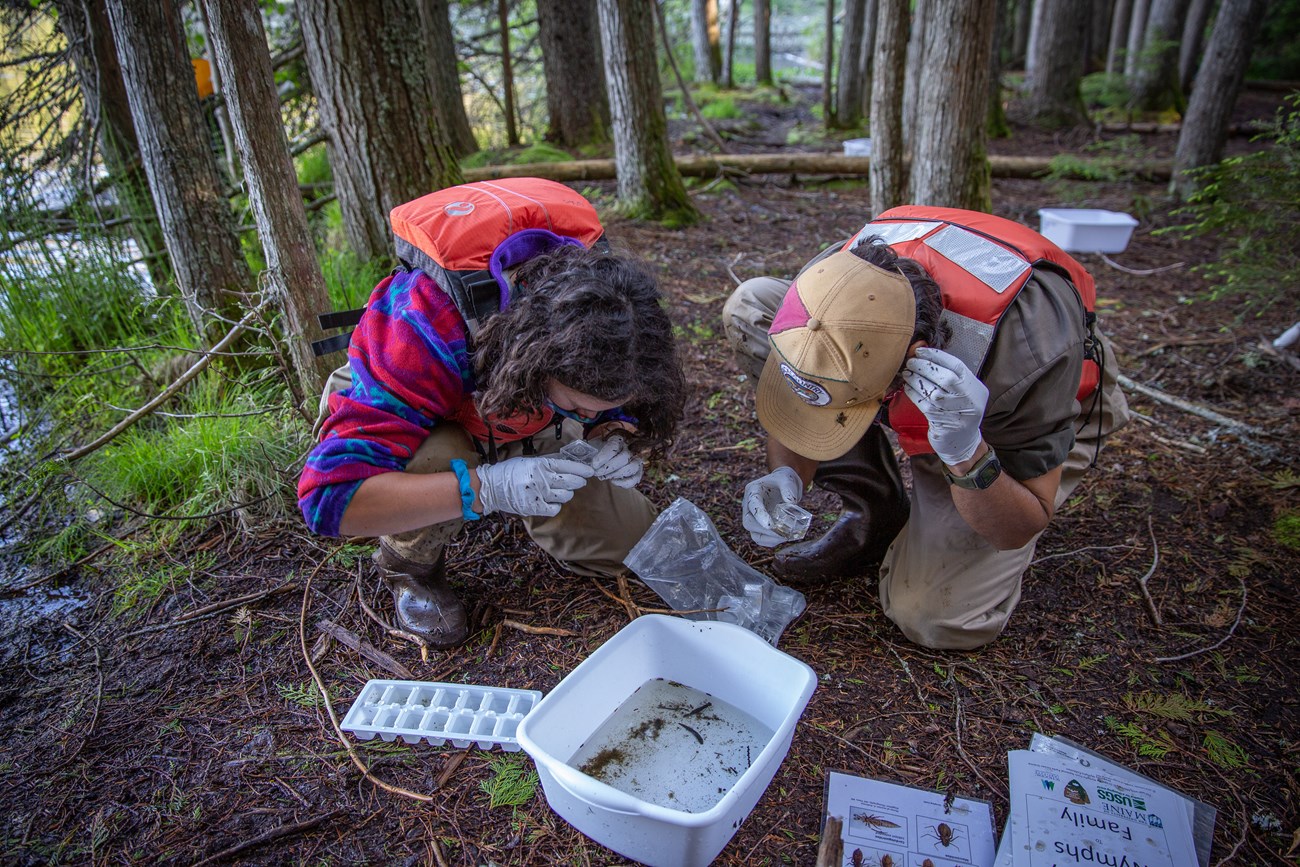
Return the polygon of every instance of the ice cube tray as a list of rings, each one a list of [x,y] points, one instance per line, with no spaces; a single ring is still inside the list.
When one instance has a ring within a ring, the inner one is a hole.
[[[463,749],[473,743],[485,750],[498,745],[505,751],[520,750],[516,734],[519,724],[541,699],[541,691],[448,683],[393,680],[370,680],[348,711],[340,727],[363,740],[379,737],[386,741],[402,740],[413,745],[423,740],[436,747],[449,743]]]

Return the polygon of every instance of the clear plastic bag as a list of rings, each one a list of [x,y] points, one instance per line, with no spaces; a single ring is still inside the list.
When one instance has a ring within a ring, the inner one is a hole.
[[[661,514],[624,560],[624,564],[676,611],[719,609],[684,615],[687,619],[731,622],[751,630],[774,646],[787,625],[804,611],[806,603],[802,592],[778,584],[747,564],[727,546],[706,514],[687,499],[678,498]]]

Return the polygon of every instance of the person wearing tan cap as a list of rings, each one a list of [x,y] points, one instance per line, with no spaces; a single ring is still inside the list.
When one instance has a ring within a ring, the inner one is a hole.
[[[1081,266],[1037,233],[1001,218],[951,209],[901,208],[883,214],[854,237],[811,260],[792,283],[764,277],[744,282],[727,302],[723,323],[743,369],[758,377],[757,414],[766,432],[769,473],[747,484],[742,504],[743,524],[757,544],[773,547],[787,541],[771,523],[773,507],[799,502],[811,483],[841,496],[843,514],[821,538],[782,547],[774,558],[774,571],[784,579],[805,583],[861,574],[878,562],[880,605],[911,641],[932,648],[971,649],[999,636],[1020,597],[1021,578],[1032,558],[1037,538],[1092,464],[1107,436],[1127,421],[1127,405],[1115,382],[1114,355],[1095,327],[1093,280]],[[906,491],[886,426],[909,457],[912,485]]]

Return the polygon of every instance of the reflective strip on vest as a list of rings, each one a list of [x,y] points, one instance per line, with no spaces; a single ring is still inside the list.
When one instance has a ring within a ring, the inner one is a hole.
[[[952,328],[952,336],[944,348],[978,374],[982,369],[1001,318],[1032,275],[1036,264],[1049,263],[1066,272],[1078,292],[1085,312],[1095,308],[1095,286],[1090,275],[1078,263],[1041,235],[1019,224],[993,215],[956,209],[908,206],[889,210],[867,224],[843,248],[850,249],[869,236],[878,236],[899,255],[918,261],[941,288],[944,310],[942,321]],[[928,420],[901,390],[888,401],[888,420],[906,454],[912,455],[934,453],[928,439]],[[1086,362],[1078,397],[1082,399],[1095,390],[1098,377],[1095,363]]]

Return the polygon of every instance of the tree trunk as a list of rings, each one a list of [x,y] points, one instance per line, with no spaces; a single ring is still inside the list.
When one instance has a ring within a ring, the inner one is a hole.
[[[836,118],[839,126],[846,129],[858,128],[863,118],[862,109],[862,93],[863,79],[861,65],[864,25],[867,0],[845,0],[844,15],[841,37],[840,61],[837,80],[836,97]]]
[[[144,3],[109,3],[108,12],[144,166],[159,213],[165,242],[190,318],[206,346],[217,342],[228,328],[218,317],[239,319],[241,294],[252,289],[252,277],[243,255],[209,140],[208,127],[201,112],[193,69],[186,52],[179,14],[170,0]]]
[[[695,70],[694,82],[718,84],[721,73],[721,45],[718,15],[718,0],[691,0],[691,31]]]
[[[1179,62],[1179,81],[1183,92],[1187,93],[1191,91],[1209,18],[1214,6],[1213,0],[1192,0],[1183,31]]]
[[[995,22],[993,28],[989,78],[988,109],[986,125],[988,138],[1008,138],[1011,132],[1003,102],[1003,85],[1002,80],[1003,62],[1001,48],[1005,41],[1009,8],[1008,0],[995,0]]]
[[[770,22],[770,0],[754,0],[754,43],[756,83],[760,86],[773,86],[773,81],[771,61]]]
[[[1038,60],[1035,49],[1038,42],[1043,25],[1042,19],[1046,12],[1046,4],[1040,0],[1033,0],[1030,15],[1030,26],[1024,65],[1025,81],[1026,83],[1035,76],[1035,66]]]
[[[609,142],[609,105],[604,76],[592,72],[603,69],[603,64],[595,0],[538,0],[538,22],[549,115],[548,139],[569,148]]]
[[[872,213],[877,215],[890,208],[903,203],[905,188],[904,153],[902,129],[902,108],[904,61],[907,45],[908,0],[878,0],[876,31],[875,71],[873,78],[870,115],[870,127],[872,135],[872,152],[869,175]]]
[[[1105,72],[1110,75],[1122,70],[1123,65],[1125,38],[1129,25],[1129,20],[1132,9],[1132,0],[1117,0],[1113,13],[1106,59]]]
[[[1030,41],[1030,32],[1032,21],[1034,0],[1018,0],[1014,26],[1011,56],[1009,60],[1009,67],[1015,69],[1023,69],[1027,60],[1028,48]]]
[[[224,168],[223,183],[229,187],[239,187],[241,169],[237,157],[235,140],[228,111],[224,103],[225,90],[218,64],[214,55],[205,7],[200,3],[198,7],[198,25],[206,50],[204,60],[208,61],[212,90],[212,115],[218,129],[222,145],[221,152],[224,159]]]
[[[991,181],[986,149],[985,121],[987,110],[989,62],[994,21],[994,0],[928,0],[932,8],[927,25],[927,56],[919,86],[918,127],[914,144],[911,179],[912,199],[916,204],[955,207],[987,212],[991,207]]]
[[[67,41],[77,73],[87,116],[98,131],[98,139],[104,163],[122,206],[129,215],[132,235],[143,257],[153,285],[161,293],[167,292],[172,275],[165,244],[145,169],[141,161],[135,128],[104,0],[57,0],[58,24]]]
[[[1123,69],[1125,79],[1131,81],[1136,73],[1141,59],[1143,41],[1152,0],[1133,0],[1132,10],[1129,18]]]
[[[836,106],[833,93],[834,69],[835,0],[826,0],[824,19],[824,50],[822,84],[822,103],[824,127],[832,129],[838,126],[836,115]]]
[[[1185,100],[1179,82],[1178,71],[1179,49],[1178,41],[1182,32],[1184,19],[1189,0],[1153,0],[1143,41],[1143,56],[1131,81],[1132,105],[1144,111],[1159,111],[1172,108],[1181,112],[1185,107]]]
[[[858,67],[861,83],[859,88],[861,105],[860,117],[869,117],[873,84],[874,64],[876,41],[876,27],[878,0],[866,0],[863,18],[863,33],[858,63]]]
[[[726,41],[723,57],[722,78],[722,86],[727,89],[732,89],[734,85],[734,60],[735,44],[740,6],[740,0],[729,0],[727,20]]]
[[[432,69],[433,97],[438,117],[442,119],[454,153],[458,158],[477,152],[478,146],[466,113],[458,66],[458,58],[454,35],[450,20],[448,0],[423,0],[421,7],[423,15],[422,22],[428,34],[428,58]]]
[[[672,157],[658,71],[655,35],[655,13],[652,4],[639,0],[598,0],[598,11],[612,121],[619,206],[629,216],[683,225],[698,220],[699,214],[690,200]]]
[[[1185,201],[1196,190],[1197,182],[1185,174],[1188,170],[1217,163],[1221,158],[1232,111],[1241,89],[1255,40],[1265,13],[1266,0],[1223,0],[1196,80],[1176,149],[1170,193],[1177,199]]]
[[[507,146],[512,147],[518,146],[520,141],[516,117],[513,70],[510,41],[509,0],[498,0],[497,6],[501,48],[502,68],[503,113],[507,136]]]
[[[304,38],[305,54],[327,143],[346,235],[352,248],[364,259],[391,259],[393,247],[387,216],[393,207],[425,194],[462,181],[446,127],[438,114],[426,35],[420,25],[419,0],[299,0],[297,7]]]
[[[931,11],[936,0],[915,0],[912,4],[905,70],[903,105],[903,133],[905,150],[910,151],[913,147],[918,114],[920,80],[926,59],[927,37],[926,30]]]
[[[1050,129],[1076,126],[1086,122],[1086,114],[1081,95],[1080,84],[1083,73],[1083,47],[1079,34],[1088,24],[1089,7],[1074,0],[1036,0],[1041,12],[1035,38],[1029,50],[1033,72],[1028,78],[1024,106],[1027,120],[1041,127]]]
[[[285,132],[258,0],[204,0],[215,57],[219,65],[240,160],[267,267],[265,274],[271,296],[279,301],[289,355],[298,382],[295,404],[305,408],[305,401],[314,401],[333,365],[315,357],[310,342],[324,337],[315,315],[330,310],[330,298],[316,255]]]
[[[1084,57],[1084,75],[1101,70],[1104,64],[1115,0],[1100,0],[1091,6],[1088,49]]]

